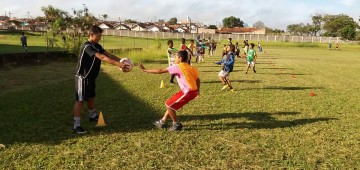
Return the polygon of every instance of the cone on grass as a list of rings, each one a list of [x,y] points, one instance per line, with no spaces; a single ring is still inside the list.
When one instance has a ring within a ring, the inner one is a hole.
[[[311,97],[313,97],[317,95],[313,92],[310,92],[309,95]]]
[[[102,112],[100,112],[97,124],[96,126],[98,127],[102,126],[106,126]]]
[[[164,88],[165,86],[163,81],[162,79],[160,86],[160,88]]]

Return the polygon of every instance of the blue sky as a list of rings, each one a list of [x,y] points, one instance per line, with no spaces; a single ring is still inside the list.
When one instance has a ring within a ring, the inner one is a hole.
[[[168,20],[173,17],[183,20],[188,16],[194,21],[198,21],[205,24],[214,24],[221,23],[222,19],[226,17],[233,16],[238,17],[250,26],[257,21],[263,21],[267,27],[273,28],[286,29],[286,25],[311,22],[311,16],[317,13],[322,14],[338,14],[342,13],[348,15],[358,21],[360,14],[360,0],[250,0],[246,1],[242,0],[0,0],[0,15],[4,15],[6,11],[10,11],[13,16],[20,18],[27,17],[29,12],[30,17],[42,16],[41,7],[51,5],[64,10],[70,12],[72,8],[77,9],[81,9],[86,5],[90,13],[97,17],[102,14],[107,14],[110,20],[115,20],[134,19],[138,21],[152,21],[160,19]]]

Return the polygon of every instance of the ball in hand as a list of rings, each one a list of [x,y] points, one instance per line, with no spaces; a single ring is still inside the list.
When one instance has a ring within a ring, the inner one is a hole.
[[[130,72],[133,68],[133,62],[128,58],[123,58],[119,61],[125,65],[125,67],[124,68],[120,68],[120,70],[122,70],[124,72]]]

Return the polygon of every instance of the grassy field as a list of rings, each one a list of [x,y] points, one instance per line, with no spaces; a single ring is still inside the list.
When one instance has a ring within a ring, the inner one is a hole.
[[[358,69],[360,65],[359,49],[355,48],[338,50],[329,50],[325,48],[308,48],[264,46],[265,53],[260,54],[257,65],[257,73],[244,74],[245,65],[238,59],[231,77],[236,92],[220,91],[222,86],[218,80],[217,75],[221,68],[213,63],[220,59],[218,50],[217,55],[206,59],[204,63],[194,64],[200,71],[201,81],[201,96],[184,107],[178,114],[184,126],[183,130],[177,133],[155,129],[151,123],[162,116],[164,109],[164,101],[177,91],[179,87],[166,84],[164,89],[159,88],[161,80],[168,82],[170,76],[166,74],[162,75],[145,74],[136,69],[129,73],[122,73],[111,65],[103,64],[101,72],[97,80],[97,110],[102,112],[107,118],[107,126],[102,128],[95,127],[94,123],[88,122],[85,107],[81,125],[90,132],[85,135],[72,135],[72,111],[74,100],[74,75],[76,63],[59,62],[41,66],[32,66],[0,71],[0,143],[5,145],[0,151],[0,169],[355,169],[360,167],[360,123],[359,109],[360,89]],[[167,66],[166,59],[153,58],[144,65],[149,68],[162,68]],[[129,54],[134,60],[139,61],[138,54]],[[316,96],[310,97],[309,92],[314,92]],[[152,53],[142,55],[149,57]]]

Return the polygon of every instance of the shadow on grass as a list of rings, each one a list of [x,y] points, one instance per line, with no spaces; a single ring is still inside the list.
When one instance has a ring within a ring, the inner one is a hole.
[[[187,128],[183,130],[197,130],[206,129],[213,130],[236,129],[242,128],[255,129],[268,129],[281,128],[285,128],[304,125],[313,123],[326,121],[339,120],[335,118],[310,118],[306,119],[278,120],[271,115],[280,115],[284,116],[289,115],[294,115],[301,114],[298,112],[278,112],[274,113],[262,112],[247,112],[245,113],[228,113],[216,114],[194,115],[190,115],[178,116],[183,120],[201,120],[201,122],[206,122],[206,123],[193,126],[185,127]],[[220,120],[221,119],[233,119],[232,123],[213,123],[212,121]],[[252,122],[233,122],[237,119],[242,119],[242,117]]]
[[[276,64],[273,62],[256,62],[256,65],[260,65],[259,64],[261,65],[270,64]]]
[[[278,68],[280,67],[274,68],[265,68],[261,67],[257,69],[274,69],[287,70],[294,70],[291,68]]]
[[[261,83],[261,80],[232,80],[230,79],[231,82],[235,82],[246,83]],[[203,81],[200,83],[218,83],[216,84],[220,83],[220,79],[219,81]]]
[[[215,67],[221,67],[219,65],[215,64],[213,66],[205,65],[195,65],[195,67],[212,67],[210,68]]]
[[[36,86],[10,93],[0,95],[0,113],[1,117],[0,130],[0,143],[4,144],[25,143],[33,143],[56,144],[68,139],[75,138],[83,135],[73,134],[73,108],[75,97],[74,80],[70,78],[64,81]],[[99,128],[95,126],[97,122],[89,122],[87,108],[85,104],[81,117],[81,126],[89,132],[84,136],[96,136],[102,134],[109,134],[123,132],[134,132],[148,130],[153,128],[152,121],[160,117],[164,111],[158,111],[138,97],[133,95],[131,91],[127,91],[119,82],[112,79],[104,74],[100,74],[97,80],[97,97],[95,103],[97,111],[102,111],[107,119],[107,126]]]
[[[309,74],[297,73],[275,73],[272,75],[311,75],[313,74]]]
[[[243,90],[257,90],[261,89],[276,90],[300,90],[315,89],[325,89],[322,87],[298,87],[294,86],[296,87],[279,86],[267,86],[269,87],[257,88],[250,88],[240,89]]]
[[[221,68],[218,69],[220,70],[211,70],[199,71],[202,72],[220,72]],[[242,70],[234,70],[231,72],[240,72]]]

